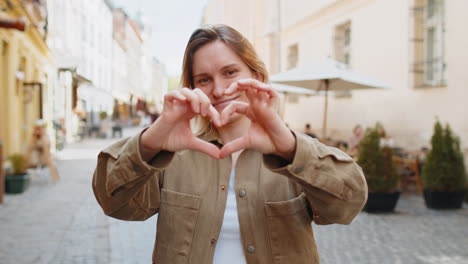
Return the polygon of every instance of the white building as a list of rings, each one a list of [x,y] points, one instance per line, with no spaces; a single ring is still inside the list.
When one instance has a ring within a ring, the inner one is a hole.
[[[113,104],[111,95],[112,35],[112,17],[111,6],[107,0],[101,0],[97,1],[91,0],[74,1],[70,0],[48,0],[49,23],[49,31],[47,42],[57,60],[58,82],[54,100],[55,101],[54,118],[57,122],[62,119],[67,132],[67,141],[72,142],[79,129],[78,124],[79,115],[88,115],[88,125],[96,125],[96,113],[103,111],[111,112]]]
[[[136,106],[138,102],[144,102],[148,104],[161,104],[163,96],[167,91],[167,76],[165,70],[165,66],[152,57],[151,52],[151,28],[139,18],[135,19],[130,18],[123,9],[117,8],[113,10],[113,55],[114,59],[113,68],[113,83],[112,93],[118,104],[118,108],[125,121],[136,116]]]

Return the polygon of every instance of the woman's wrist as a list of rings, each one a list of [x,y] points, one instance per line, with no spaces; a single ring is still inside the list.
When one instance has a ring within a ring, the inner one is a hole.
[[[151,146],[151,144],[148,144],[152,141],[150,139],[152,138],[150,129],[153,127],[147,128],[149,129],[144,130],[140,136],[139,144],[140,146],[140,154],[143,160],[147,162],[149,161],[157,154],[161,151],[161,149],[155,146]]]
[[[291,137],[288,137],[287,141],[286,139],[286,145],[287,147],[282,151],[275,153],[277,155],[289,162],[292,162],[294,159],[296,151],[296,139],[295,135],[291,132]]]

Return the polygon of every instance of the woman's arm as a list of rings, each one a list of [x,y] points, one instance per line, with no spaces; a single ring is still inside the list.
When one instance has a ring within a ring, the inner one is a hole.
[[[98,202],[104,210],[105,214],[118,219],[138,221],[145,220],[155,214],[159,211],[160,197],[160,191],[164,168],[170,163],[173,153],[161,152],[156,155],[151,165],[142,160],[140,153],[139,144],[141,133],[131,138],[122,140],[110,146],[99,154],[97,167],[94,173],[92,184],[94,193]]]
[[[336,148],[329,147],[316,140],[301,134],[296,135],[297,140],[296,151],[294,159],[291,163],[285,164],[283,159],[273,155],[264,155],[264,161],[266,166],[273,171],[284,175],[290,178],[301,186],[303,191],[307,194],[308,203],[314,214],[314,221],[318,224],[331,224],[335,223],[344,224],[349,224],[362,209],[367,199],[367,184],[361,168],[356,164],[352,158],[343,152]]]
[[[232,94],[238,91],[245,91],[250,103],[231,103],[221,114],[221,125],[225,122],[228,116],[234,112],[244,114],[252,121],[248,133],[240,138],[230,142],[223,146],[220,154],[221,158],[241,149],[249,148],[254,149],[264,154],[264,160],[267,167],[273,171],[287,176],[299,184],[307,195],[308,202],[314,213],[315,223],[322,224],[340,223],[347,224],[352,220],[362,208],[367,198],[367,186],[361,168],[355,163],[353,159],[338,149],[329,147],[303,134],[294,134],[284,123],[278,115],[276,110],[279,101],[277,92],[269,85],[253,79],[244,79],[232,84],[224,93]]]
[[[194,136],[191,130],[190,119],[199,114],[210,117],[215,124],[219,124],[219,117],[217,112],[210,103],[208,97],[198,89],[191,90],[184,88],[172,92],[166,95],[164,101],[164,110],[159,118],[147,129],[143,131],[138,135],[128,139],[121,140],[100,153],[98,157],[98,164],[93,177],[93,188],[96,198],[106,214],[119,219],[128,220],[144,220],[158,212],[160,201],[160,190],[164,173],[164,168],[168,166],[175,152],[179,150],[188,149],[200,151],[215,158],[219,157],[219,151],[217,147]]]

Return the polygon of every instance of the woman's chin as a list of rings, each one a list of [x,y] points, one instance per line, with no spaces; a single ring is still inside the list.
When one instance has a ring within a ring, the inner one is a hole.
[[[230,116],[228,122],[224,125],[231,125],[235,123],[244,118],[248,118],[246,116],[238,113],[235,113]]]

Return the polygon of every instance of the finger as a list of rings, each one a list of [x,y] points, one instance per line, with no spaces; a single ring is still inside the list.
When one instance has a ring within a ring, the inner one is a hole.
[[[215,109],[213,105],[210,105],[208,109],[208,111],[207,115],[209,116],[213,123],[216,127],[220,127],[221,125],[221,120],[219,112]]]
[[[225,125],[229,120],[230,117],[235,113],[237,113],[245,115],[250,119],[251,119],[248,114],[249,106],[249,104],[244,102],[232,102],[221,112],[220,117],[221,125]]]
[[[198,96],[198,97],[200,104],[200,111],[202,115],[203,116],[207,116],[209,110],[209,106],[211,105],[210,99],[208,97],[203,91],[198,88],[196,88],[193,90]]]
[[[237,81],[234,81],[234,82],[230,84],[228,88],[225,90],[224,94],[227,95],[231,95],[235,93],[239,90],[239,86]]]
[[[182,88],[180,91],[187,99],[190,104],[192,111],[198,114],[200,113],[200,104],[198,96],[195,92],[187,88]]]
[[[271,86],[271,85],[264,83],[255,79],[249,78],[251,79],[242,79],[237,81],[238,86],[239,86],[238,90],[244,90],[250,88],[252,88],[261,91],[266,92],[269,94],[271,94],[274,90]]]
[[[240,150],[248,148],[250,146],[248,138],[245,136],[244,136],[228,143],[223,146],[220,151],[219,156],[220,159],[224,159],[226,156],[231,155],[231,154]]]
[[[268,91],[268,92],[260,90],[252,89],[250,89],[246,91],[246,95],[249,100],[249,101],[253,107],[261,106],[276,107],[279,101],[279,97],[277,92],[274,90]]]
[[[176,91],[169,93],[164,96],[166,97],[164,97],[166,101],[171,102],[174,100],[181,101],[185,101],[186,99],[186,97],[179,92],[181,91]]]
[[[230,85],[226,90],[224,94],[229,95],[231,95],[237,92],[244,91],[259,91],[266,93],[270,96],[274,96],[275,92],[273,88],[269,85],[261,82],[255,79],[243,79],[235,82]]]
[[[189,144],[188,148],[197,151],[204,153],[215,159],[219,159],[219,155],[220,151],[217,146],[211,143],[205,141],[198,138],[194,137],[192,141]]]

